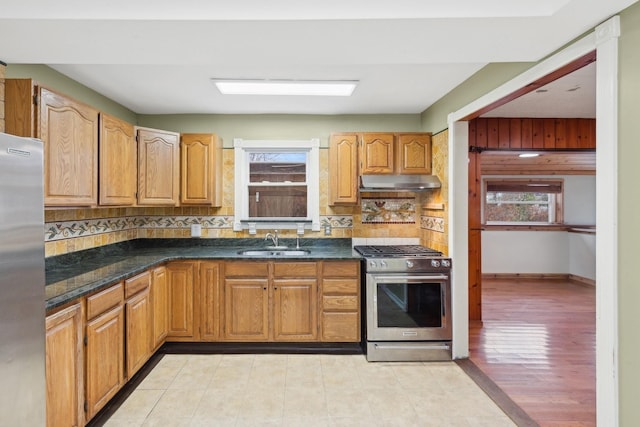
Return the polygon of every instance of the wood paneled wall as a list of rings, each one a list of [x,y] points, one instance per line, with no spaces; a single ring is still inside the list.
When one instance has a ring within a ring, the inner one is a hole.
[[[547,150],[596,149],[595,119],[567,118],[477,118],[469,122],[469,142],[471,146],[490,149],[511,150],[527,150],[532,149]]]
[[[519,158],[515,152],[496,151],[486,151],[481,154],[482,172],[485,175],[595,175],[596,171],[596,153],[592,151],[551,152],[547,151],[540,153],[540,156],[531,158]]]

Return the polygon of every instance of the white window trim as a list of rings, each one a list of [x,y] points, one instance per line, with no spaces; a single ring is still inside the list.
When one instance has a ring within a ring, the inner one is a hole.
[[[319,199],[319,139],[301,140],[247,140],[234,138],[235,178],[234,223],[233,227],[234,231],[240,231],[244,229],[249,229],[251,235],[257,229],[271,229],[276,228],[301,230],[301,228],[310,229],[314,231],[320,231]],[[251,152],[268,150],[295,151],[303,151],[308,153],[307,174],[307,212],[308,216],[305,220],[296,219],[277,221],[252,221],[249,217],[248,193],[249,179],[248,157]]]

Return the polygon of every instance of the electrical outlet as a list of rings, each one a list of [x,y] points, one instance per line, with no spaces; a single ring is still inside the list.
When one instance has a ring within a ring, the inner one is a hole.
[[[332,229],[330,224],[326,225],[325,224],[324,230],[324,234],[327,235],[331,235],[331,231]]]
[[[202,233],[202,231],[201,224],[192,224],[191,227],[191,237],[201,237]]]

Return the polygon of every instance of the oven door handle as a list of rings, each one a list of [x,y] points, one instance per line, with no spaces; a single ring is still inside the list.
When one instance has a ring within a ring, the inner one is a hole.
[[[420,276],[414,275],[392,276],[386,276],[374,275],[373,277],[376,282],[383,282],[381,283],[389,282],[396,283],[400,281],[403,282],[408,282],[430,280],[448,280],[450,276],[442,275],[426,275]]]

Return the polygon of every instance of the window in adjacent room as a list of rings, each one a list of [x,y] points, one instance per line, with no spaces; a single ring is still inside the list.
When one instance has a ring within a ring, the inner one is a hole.
[[[299,228],[300,224],[304,224],[304,228],[319,230],[319,140],[289,141],[263,141],[234,139],[236,192],[234,229],[250,228],[249,223],[258,228]]]
[[[563,194],[563,180],[557,179],[484,179],[484,196],[483,223],[490,225],[532,225],[559,224],[563,222],[562,204]]]

